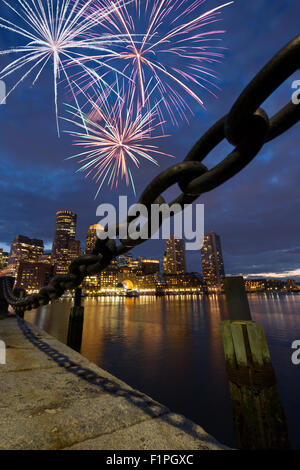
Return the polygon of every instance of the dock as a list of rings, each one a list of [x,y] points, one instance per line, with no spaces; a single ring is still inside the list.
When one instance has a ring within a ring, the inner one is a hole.
[[[4,341],[6,348],[6,364],[0,364],[0,450],[205,450],[223,450],[228,448],[221,444],[198,425],[181,415],[175,413],[146,395],[134,389],[108,372],[100,368],[44,331],[13,315],[0,319],[0,341]]]

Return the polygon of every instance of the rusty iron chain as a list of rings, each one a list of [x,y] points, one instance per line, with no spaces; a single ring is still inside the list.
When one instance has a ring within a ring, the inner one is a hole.
[[[229,113],[212,126],[200,139],[194,146],[185,158],[183,162],[172,166],[158,175],[146,188],[137,203],[143,204],[149,209],[152,204],[167,204],[161,193],[177,183],[182,193],[168,205],[179,204],[183,210],[185,204],[191,204],[203,193],[210,191],[224,183],[238,173],[251,162],[265,144],[276,138],[288,130],[300,120],[300,104],[296,105],[290,102],[270,119],[261,107],[268,97],[289,77],[300,68],[300,34],[274,56],[246,87],[234,104]],[[120,239],[120,245],[116,245],[115,241],[110,239],[104,240],[97,239],[92,253],[79,257],[71,262],[68,275],[55,276],[46,287],[42,288],[39,293],[20,298],[13,292],[9,278],[3,278],[2,287],[2,292],[8,304],[14,307],[16,312],[28,310],[47,304],[52,300],[59,298],[67,289],[73,289],[79,286],[86,276],[98,274],[108,266],[115,257],[126,252],[146,240],[143,239],[133,240],[129,238]],[[235,147],[233,151],[214,167],[209,170],[202,162],[209,153],[225,139]],[[126,226],[138,217],[139,216],[128,216]],[[118,237],[119,225],[115,228]]]

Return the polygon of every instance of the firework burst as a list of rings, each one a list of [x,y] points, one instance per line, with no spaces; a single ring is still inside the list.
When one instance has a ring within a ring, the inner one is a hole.
[[[162,125],[158,118],[157,108],[158,104],[144,112],[135,100],[135,85],[123,84],[120,89],[118,79],[115,80],[116,92],[112,95],[110,89],[99,94],[100,98],[96,99],[89,98],[81,89],[81,93],[85,95],[92,110],[86,114],[81,111],[80,116],[75,107],[68,105],[68,111],[72,117],[63,119],[75,125],[80,131],[65,131],[77,139],[73,143],[87,150],[68,158],[78,158],[81,165],[78,171],[86,173],[86,177],[92,176],[99,186],[95,199],[106,179],[111,189],[118,186],[118,181],[124,178],[127,186],[131,185],[135,195],[134,179],[130,167],[140,168],[140,159],[147,160],[154,164],[158,165],[157,156],[173,156],[160,151],[158,147],[149,143],[155,139],[166,137],[166,135],[154,135],[157,127]],[[108,96],[110,100],[108,105]]]
[[[0,71],[0,79],[3,79],[17,72],[21,72],[21,77],[13,86],[7,94],[3,101],[12,93],[21,82],[34,73],[33,84],[37,81],[49,61],[53,65],[54,96],[58,134],[59,133],[58,120],[58,80],[62,78],[67,81],[77,105],[77,99],[67,72],[66,63],[80,66],[86,76],[95,81],[103,81],[102,75],[85,65],[89,58],[91,51],[101,54],[105,52],[112,53],[110,46],[119,40],[117,37],[113,38],[107,35],[98,36],[92,33],[91,29],[108,17],[112,10],[109,1],[102,9],[92,13],[86,13],[93,0],[86,0],[83,6],[78,0],[18,0],[13,2],[1,0],[17,18],[21,26],[7,19],[0,17],[0,28],[8,30],[14,33],[23,40],[27,40],[25,45],[19,46],[6,50],[1,50],[0,55],[21,54],[21,56],[12,61]],[[103,67],[103,62],[99,61],[96,68]],[[118,7],[114,4],[113,11]]]
[[[216,96],[215,92],[218,87],[215,82],[217,78],[212,66],[223,58],[223,48],[220,44],[221,37],[225,30],[215,29],[217,24],[221,20],[220,15],[222,9],[234,2],[232,1],[225,3],[207,11],[201,12],[207,0],[135,0],[128,2],[121,0],[120,7],[115,7],[113,13],[102,24],[110,34],[123,34],[122,45],[116,45],[119,52],[106,55],[106,59],[114,63],[136,83],[143,106],[147,101],[146,91],[150,80],[154,80],[158,85],[160,105],[159,109],[162,120],[165,110],[171,119],[173,124],[178,124],[177,117],[186,117],[186,112],[191,111],[190,102],[194,100],[204,108],[204,104],[202,96],[204,90]],[[97,11],[108,7],[108,0],[95,0],[87,10],[93,14]]]

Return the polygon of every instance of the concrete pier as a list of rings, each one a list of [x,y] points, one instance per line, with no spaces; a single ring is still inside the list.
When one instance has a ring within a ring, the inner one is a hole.
[[[19,450],[27,449],[38,450],[49,449],[56,450],[60,449],[137,450],[211,450],[227,449],[199,426],[182,416],[171,412],[164,406],[139,392],[100,368],[38,328],[14,317],[0,319],[0,339],[6,343],[6,365],[0,364],[0,449]]]

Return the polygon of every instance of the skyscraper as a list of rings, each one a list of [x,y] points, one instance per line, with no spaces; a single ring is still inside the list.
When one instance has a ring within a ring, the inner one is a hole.
[[[172,235],[166,242],[166,253],[164,263],[164,274],[182,274],[186,272],[185,248],[185,244],[183,239],[174,238]]]
[[[215,232],[211,232],[206,234],[205,233],[203,246],[201,250],[202,266],[203,278],[209,291],[220,291],[223,287],[223,282],[225,274],[220,237]]]
[[[68,266],[73,259],[80,255],[80,241],[75,240],[77,217],[72,211],[63,210],[57,212],[56,215],[55,231],[52,249],[51,263],[55,266],[54,274],[66,274],[68,271]]]
[[[7,265],[9,256],[8,252],[3,251],[2,247],[1,249],[0,247],[0,269],[5,268]]]
[[[95,224],[90,226],[87,232],[86,238],[85,253],[85,254],[89,254],[92,253],[93,250],[97,239],[97,230],[104,230],[104,228],[102,225],[98,224]]]
[[[122,267],[127,267],[133,262],[133,258],[132,254],[128,252],[122,255],[117,256],[116,260],[119,268]]]
[[[52,268],[50,263],[40,262],[31,262],[21,261],[19,265],[18,273],[16,283],[16,287],[25,289],[29,293],[36,292],[47,284],[49,280],[52,273]]]
[[[19,266],[21,261],[30,262],[38,262],[39,258],[44,252],[44,244],[42,240],[35,239],[31,239],[25,236],[21,235],[16,235],[13,241],[11,246],[10,255],[8,261],[8,265],[10,272],[12,276],[17,277],[18,273]]]
[[[97,239],[97,224],[90,226],[87,232],[86,239],[85,250],[85,254],[90,254],[92,251],[94,247],[95,243]]]
[[[149,274],[154,274],[160,272],[160,261],[157,259],[141,257],[138,257],[137,259],[141,267],[142,271],[142,273],[146,275]]]

